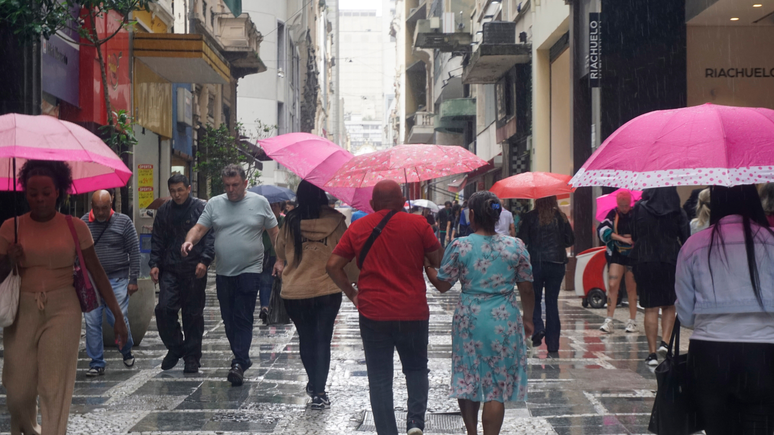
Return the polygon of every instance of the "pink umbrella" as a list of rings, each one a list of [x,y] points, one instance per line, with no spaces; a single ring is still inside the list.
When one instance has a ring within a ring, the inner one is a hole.
[[[289,133],[258,141],[261,147],[269,157],[281,164],[303,179],[325,190],[332,195],[346,203],[351,205],[360,210],[372,213],[373,211],[369,203],[372,197],[373,188],[337,187],[329,187],[325,185],[341,166],[353,159],[353,155],[327,139],[307,133]]]
[[[357,156],[342,166],[325,186],[351,187],[373,186],[382,180],[391,179],[401,183],[412,183],[472,171],[488,163],[466,149],[459,146],[431,145],[400,145],[389,149]]]
[[[545,172],[526,172],[509,177],[499,181],[494,184],[490,191],[502,199],[514,198],[525,199],[535,199],[564,194],[572,193],[574,190],[568,183],[572,176]]]
[[[626,189],[619,189],[611,193],[601,196],[596,199],[597,205],[597,211],[595,216],[598,222],[603,222],[609,212],[617,207],[617,195],[619,192],[626,191],[631,194],[631,207],[642,198],[642,191],[634,191]]]
[[[708,104],[692,107],[651,112],[633,119],[615,131],[587,161],[570,182],[574,186],[609,186],[640,190],[653,187],[699,185],[720,185],[729,186],[761,183],[774,181],[774,109],[737,107]]]
[[[17,114],[0,115],[0,191],[16,191],[15,181],[14,166],[20,167],[28,160],[50,160],[67,162],[72,169],[73,185],[70,193],[76,194],[110,188],[124,186],[133,174],[112,150],[98,137],[81,126],[49,116],[33,116]]]

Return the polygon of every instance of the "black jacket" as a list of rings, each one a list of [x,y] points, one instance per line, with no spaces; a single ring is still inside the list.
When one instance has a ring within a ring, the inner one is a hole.
[[[209,266],[214,257],[214,237],[212,229],[197,243],[187,257],[183,258],[179,252],[189,230],[196,224],[205,207],[205,202],[190,196],[186,203],[178,207],[173,200],[169,200],[158,209],[153,225],[149,266],[163,269],[188,272],[194,270],[199,262]],[[178,219],[174,219],[177,210],[181,212]],[[176,209],[181,206],[183,209]]]
[[[539,262],[568,263],[567,256],[565,249],[573,245],[575,241],[573,231],[571,225],[556,211],[554,219],[551,224],[543,226],[539,225],[539,215],[537,209],[524,214],[517,237],[523,241],[527,247],[532,265]]]
[[[676,190],[661,188],[659,199],[663,196],[668,196],[666,200],[655,202],[656,198],[650,199],[644,199],[636,204],[633,211],[632,226],[632,237],[634,244],[630,256],[636,263],[657,262],[676,264],[680,248],[690,236],[690,225],[685,211],[680,208]]]

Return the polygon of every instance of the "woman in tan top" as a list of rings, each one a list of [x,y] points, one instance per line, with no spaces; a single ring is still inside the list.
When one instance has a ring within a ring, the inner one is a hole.
[[[283,228],[279,234],[276,246],[277,261],[273,272],[282,275],[282,296],[288,314],[296,326],[299,335],[300,355],[309,379],[306,390],[312,399],[312,409],[323,409],[331,404],[325,391],[331,356],[330,346],[333,333],[334,322],[342,301],[341,291],[328,275],[325,268],[330,255],[347,228],[344,215],[330,208],[324,191],[303,180],[297,189],[297,207],[287,214]]]
[[[2,381],[7,391],[6,400],[11,417],[11,434],[65,434],[75,380],[82,316],[79,301],[73,286],[73,266],[77,254],[74,241],[65,216],[57,212],[57,207],[72,184],[71,168],[64,162],[32,161],[25,163],[20,172],[20,178],[31,212],[18,217],[18,243],[14,234],[14,219],[7,219],[0,228],[0,282],[17,266],[21,277],[21,287],[19,307],[15,323],[4,330],[4,362]],[[101,266],[95,252],[90,231],[81,219],[72,219],[83,252],[86,268],[91,274],[100,294],[116,318],[115,332],[119,348],[123,347],[127,336],[126,324],[108,279]],[[37,424],[37,399],[39,395],[43,426]]]

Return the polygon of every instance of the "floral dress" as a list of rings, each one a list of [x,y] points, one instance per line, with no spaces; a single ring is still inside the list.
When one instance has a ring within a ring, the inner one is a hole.
[[[523,325],[515,290],[515,282],[533,281],[529,255],[523,241],[503,235],[484,236],[474,234],[454,241],[446,250],[438,278],[452,284],[459,280],[463,289],[453,319],[452,342],[452,368],[451,397],[479,402],[496,401],[521,401],[526,399],[527,389],[527,353]]]

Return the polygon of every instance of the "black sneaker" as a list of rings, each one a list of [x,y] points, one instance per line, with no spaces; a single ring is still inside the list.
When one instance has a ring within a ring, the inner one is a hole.
[[[185,361],[184,372],[185,373],[190,374],[194,374],[199,372],[200,363],[196,360],[192,358],[190,359]]]
[[[536,348],[542,346],[542,341],[545,336],[545,331],[542,331],[535,333],[532,337],[533,348],[534,347]]]
[[[653,367],[658,365],[658,357],[656,353],[652,353],[648,355],[648,356],[645,360],[646,364]]]
[[[162,362],[161,367],[162,370],[169,370],[175,367],[179,361],[180,357],[170,351],[168,351]]]
[[[87,378],[88,377],[93,377],[100,376],[105,374],[105,367],[91,367],[86,373]]]
[[[243,383],[244,375],[244,371],[239,363],[234,363],[232,367],[228,374],[227,379],[233,386],[241,386]]]
[[[129,354],[124,356],[123,358],[123,362],[125,366],[129,368],[133,367],[135,363],[135,359],[133,355],[130,352]]]
[[[264,325],[268,325],[268,308],[262,308],[260,312],[259,317],[262,322]]]
[[[312,388],[311,383],[307,383],[305,390],[306,393],[310,398],[314,398],[314,393]]]
[[[657,353],[661,358],[665,358],[665,357],[668,352],[668,345],[666,342],[662,341],[658,349],[657,348]]]
[[[314,396],[312,400],[311,407],[311,409],[316,410],[322,410],[326,408],[326,406],[329,406],[330,404],[329,402],[327,403],[323,400],[321,396]]]
[[[317,396],[323,404],[327,407],[331,406],[331,402],[327,394],[328,393],[323,393]]]

